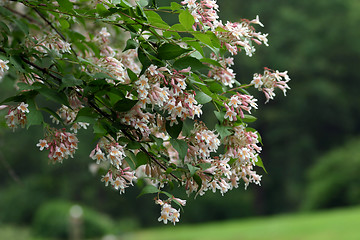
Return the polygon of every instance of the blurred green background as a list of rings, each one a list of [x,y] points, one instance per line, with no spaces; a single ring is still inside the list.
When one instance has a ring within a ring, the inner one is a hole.
[[[151,196],[136,198],[139,193],[137,188],[128,188],[124,195],[103,186],[99,176],[91,174],[89,169],[93,163],[88,156],[95,144],[91,134],[80,132],[79,149],[74,159],[68,159],[61,165],[48,165],[46,153],[39,152],[36,145],[43,133],[41,127],[13,132],[5,128],[0,128],[0,235],[0,239],[36,239],[69,238],[69,210],[76,203],[83,207],[83,231],[86,238],[99,239],[107,234],[107,240],[116,239],[110,236],[119,236],[129,239],[151,239],[151,233],[158,239],[170,238],[171,231],[178,232],[176,239],[192,239],[180,233],[185,232],[198,239],[202,238],[200,234],[213,228],[220,232],[230,232],[234,235],[219,235],[226,239],[256,239],[260,232],[264,239],[333,239],[347,236],[341,239],[360,239],[360,233],[353,224],[360,216],[359,204],[360,200],[360,80],[359,76],[360,54],[360,13],[360,0],[251,0],[219,0],[221,20],[237,21],[243,18],[253,19],[257,14],[265,26],[261,31],[269,34],[270,47],[258,46],[255,55],[251,58],[241,54],[235,57],[235,70],[239,81],[243,83],[251,81],[253,73],[262,72],[264,66],[282,71],[287,70],[291,79],[287,98],[278,91],[275,99],[266,104],[263,95],[253,91],[259,101],[259,109],[254,115],[259,118],[252,126],[262,134],[264,144],[262,158],[268,173],[263,173],[262,186],[250,185],[246,191],[241,187],[223,195],[210,193],[195,200],[190,197],[178,225],[212,222],[220,223],[190,229],[182,226],[161,228],[158,232],[145,231],[141,229],[162,226],[156,221],[161,210],[154,204]],[[7,96],[13,83],[7,79],[1,84],[0,93],[1,98]],[[290,228],[295,235],[285,232],[280,236],[266,230],[275,227],[278,234]],[[349,224],[330,225],[330,220],[338,221],[347,219]],[[335,207],[344,207],[351,209],[326,213]],[[0,124],[5,127],[4,111],[0,111]],[[221,220],[240,219],[224,225]],[[272,215],[297,213],[276,218]],[[228,229],[236,229],[243,234],[238,235]],[[321,210],[326,212],[310,214],[309,212]],[[180,190],[177,195],[185,197]],[[159,235],[168,233],[163,238]],[[132,236],[129,232],[138,233]],[[291,228],[292,224],[298,228]]]

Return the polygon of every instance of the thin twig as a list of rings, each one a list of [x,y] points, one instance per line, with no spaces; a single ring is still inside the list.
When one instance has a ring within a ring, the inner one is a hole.
[[[3,156],[3,155],[0,151],[0,161],[8,172],[11,178],[16,182],[21,185],[23,185],[23,183],[19,177],[11,167],[9,163],[7,162]]]
[[[35,64],[27,59],[23,57],[21,59],[26,63],[30,65],[44,73],[48,75],[56,80],[60,83],[62,82],[61,78],[58,77],[53,74],[48,70],[50,69],[44,68],[43,68]]]
[[[65,42],[66,40],[66,39],[64,35],[54,27],[52,23],[36,8],[33,8],[36,13],[52,28]]]
[[[157,164],[164,170],[166,171],[168,169],[161,163],[151,154],[142,146],[141,145],[140,150],[143,152],[153,161]],[[88,104],[92,107],[99,113],[106,118],[112,122],[114,122],[110,115],[103,111],[97,106],[93,103],[92,102],[88,102]],[[136,141],[132,135],[127,132],[123,129],[122,128],[122,132],[129,140],[134,141]],[[171,173],[169,174],[178,181],[180,181],[180,179]]]
[[[65,36],[50,22],[37,8],[33,8],[36,13],[53,29],[65,42],[67,42]],[[70,49],[71,48],[73,54],[77,57],[77,54],[72,47],[71,45]]]
[[[18,15],[28,20],[28,21],[33,23],[40,24],[40,22],[30,17],[29,16],[19,12],[9,7],[5,6],[3,7],[10,11],[17,15]]]
[[[254,84],[251,83],[249,84],[238,87],[230,89],[220,94],[221,95],[228,93],[228,92],[236,90],[241,89],[254,85]]]

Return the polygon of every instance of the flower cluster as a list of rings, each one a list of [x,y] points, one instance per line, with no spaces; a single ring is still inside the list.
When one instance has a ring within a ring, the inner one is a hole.
[[[198,27],[201,31],[202,30],[206,28],[211,28],[209,29],[214,30],[217,26],[218,21],[217,20],[219,17],[217,13],[218,11],[219,6],[217,5],[216,1],[212,0],[201,0],[199,4],[196,0],[185,0],[181,2],[181,3],[186,6],[194,17],[195,21],[195,25],[193,27],[195,31]]]
[[[209,72],[207,77],[210,77],[220,82],[224,85],[226,86],[233,87],[233,84],[236,82],[235,77],[236,75],[230,67],[234,64],[233,59],[234,58],[228,57],[230,58],[225,58],[219,57],[213,54],[212,59],[218,62],[221,66],[222,67],[217,66],[213,66]]]
[[[241,118],[244,118],[244,115],[243,110],[248,111],[246,112],[251,113],[251,109],[253,108],[257,109],[257,105],[256,103],[257,99],[250,95],[243,94],[237,93],[238,94],[232,96],[229,101],[229,102],[224,104],[226,109],[226,112],[224,117],[225,119],[229,119],[229,121],[236,121],[237,119],[237,115],[240,115]]]
[[[267,102],[275,97],[275,93],[273,89],[278,88],[282,90],[285,96],[286,96],[286,91],[291,88],[286,84],[290,81],[289,75],[288,77],[287,71],[281,72],[277,71],[279,70],[274,71],[270,69],[266,68],[265,67],[264,74],[254,74],[253,80],[251,82],[258,90],[264,92],[265,96],[266,96]]]
[[[23,128],[24,128],[27,122],[26,112],[27,113],[29,113],[28,106],[28,104],[26,104],[23,102],[20,104],[14,108],[15,107],[10,107],[10,108],[7,115],[5,116],[7,125],[10,128],[14,130],[19,126],[20,126]]]
[[[267,34],[263,34],[260,32],[256,32],[255,29],[250,24],[257,24],[263,26],[259,19],[257,15],[256,19],[250,21],[245,19],[241,22],[236,22],[234,23],[229,21],[225,24],[219,22],[218,27],[222,28],[226,31],[220,31],[216,32],[218,37],[225,45],[227,49],[232,55],[236,55],[240,49],[244,49],[246,54],[251,57],[255,51],[255,48],[252,43],[253,42],[260,44],[264,43],[267,47],[268,45]]]
[[[94,56],[94,62],[97,63],[100,68],[106,69],[106,73],[111,77],[107,79],[107,82],[115,85],[119,83],[124,84],[131,82],[127,73],[126,69],[129,69],[135,73],[140,73],[140,65],[136,62],[137,56],[136,52],[133,48],[122,53],[115,49],[110,46],[110,39],[111,35],[105,26],[96,35],[93,41],[100,49],[100,55],[102,56],[99,60]]]
[[[8,60],[4,60],[0,59],[0,82],[1,82],[4,76],[9,68],[7,65],[9,62]]]
[[[90,156],[98,164],[105,163],[109,163],[110,167],[106,175],[102,177],[101,181],[105,182],[105,186],[108,186],[109,182],[113,187],[113,188],[120,191],[120,194],[125,192],[125,188],[131,185],[133,185],[133,181],[137,179],[135,175],[135,171],[131,170],[131,169],[124,160],[126,155],[124,151],[124,146],[120,145],[115,141],[111,141],[105,138],[102,138],[94,149],[91,151]]]
[[[247,55],[251,57],[255,51],[255,49],[252,43],[268,45],[268,40],[267,38],[268,34],[263,34],[260,32],[256,32],[254,27],[250,24],[264,25],[260,21],[258,16],[252,20],[243,19],[241,22],[231,22],[229,21],[225,24],[218,20],[219,17],[217,13],[219,7],[215,0],[201,0],[200,3],[195,0],[185,0],[180,3],[186,6],[194,17],[195,21],[193,28],[195,29],[205,30],[209,29],[214,32],[232,55],[236,55],[242,49],[244,49]]]
[[[130,167],[125,167],[127,168],[115,170],[110,168],[106,175],[104,175],[100,181],[105,182],[105,186],[106,186],[110,183],[112,187],[116,190],[119,190],[120,194],[125,193],[125,188],[126,188],[131,185],[133,185],[133,181],[137,179],[136,175],[135,177],[135,172],[130,169]]]
[[[69,125],[71,124],[73,126],[69,129],[73,131],[71,132],[77,133],[78,129],[82,128],[86,130],[89,125],[89,123],[83,122],[74,122],[76,119],[79,109],[74,108],[70,108],[64,105],[62,105],[56,112],[61,119],[64,124]],[[58,119],[52,115],[51,114],[50,119],[51,117],[53,122],[58,124],[60,123],[59,119]]]
[[[202,122],[196,122],[194,125],[194,130],[193,128],[192,133],[189,139],[189,150],[187,155],[185,159],[185,162],[194,162],[194,160],[200,160],[204,162],[206,162],[209,157],[211,152],[216,152],[221,143],[214,131],[209,130]]]
[[[70,155],[71,159],[77,148],[78,140],[75,134],[65,131],[65,129],[57,130],[59,129],[48,128],[44,139],[41,139],[37,145],[41,151],[45,148],[49,151],[48,157],[52,163],[58,163],[56,162],[62,163],[63,159],[67,159]]]
[[[252,182],[260,185],[261,176],[256,174],[256,172],[251,170],[258,160],[258,155],[262,149],[257,145],[259,142],[259,137],[257,133],[246,129],[243,125],[233,126],[234,133],[224,139],[224,145],[227,150],[224,156],[223,155],[224,159],[233,159],[234,162],[231,165],[231,175],[230,177],[232,185],[236,187],[238,186],[238,182],[241,178],[245,183],[245,188]]]
[[[176,222],[179,222],[180,214],[180,209],[177,210],[171,206],[170,202],[173,201],[182,206],[185,206],[186,202],[187,201],[183,200],[177,198],[172,197],[171,199],[170,197],[167,201],[163,201],[159,199],[155,199],[155,203],[160,205],[161,207],[161,214],[159,218],[158,219],[159,222],[163,221],[165,225],[168,221],[172,222],[175,226]]]
[[[63,53],[71,53],[71,44],[65,41],[58,36],[53,34],[49,34],[44,36],[39,39],[38,38],[34,36],[34,41],[28,44],[31,46],[34,45],[35,49],[40,52],[42,53],[46,53],[49,51],[53,51],[57,53],[59,55]]]

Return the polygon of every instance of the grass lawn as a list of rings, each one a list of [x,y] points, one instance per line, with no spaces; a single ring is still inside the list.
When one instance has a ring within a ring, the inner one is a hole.
[[[270,240],[274,239],[279,240],[360,240],[360,207],[347,208],[313,213],[281,215],[270,217],[262,217],[247,219],[227,221],[212,223],[188,225],[184,225],[178,224],[177,226],[169,225],[161,227],[143,230],[114,238],[109,239],[124,240],[190,240],[194,239],[199,240]],[[41,240],[38,238],[31,237],[30,230],[25,227],[17,227],[0,225],[0,240]],[[41,239],[42,240],[51,240],[49,239]]]
[[[195,225],[171,226],[162,227],[140,231],[127,236],[121,239],[130,240],[181,240],[194,239],[198,240],[202,239],[209,240],[267,240],[271,239],[282,240],[360,240],[360,207],[354,208],[340,209],[313,213],[284,215],[271,217],[253,218],[249,219],[228,221],[213,223]]]

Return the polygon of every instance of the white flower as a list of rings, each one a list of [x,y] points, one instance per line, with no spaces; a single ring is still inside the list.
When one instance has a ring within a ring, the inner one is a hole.
[[[48,148],[49,147],[46,140],[39,140],[39,143],[35,146],[38,146],[40,149],[41,152],[44,148]]]
[[[7,63],[10,61],[6,60],[5,61],[0,59],[0,73],[5,73],[9,68],[7,65]]]
[[[16,108],[19,110],[23,112],[24,113],[29,113],[29,111],[27,107],[28,107],[28,104],[26,104],[23,102]]]

